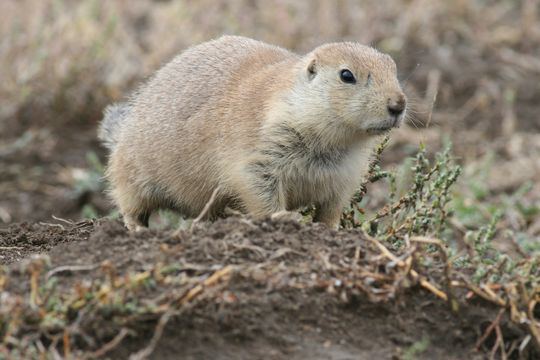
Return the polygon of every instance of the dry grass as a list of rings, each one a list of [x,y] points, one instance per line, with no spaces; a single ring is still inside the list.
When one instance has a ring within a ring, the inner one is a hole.
[[[2,100],[2,120],[31,114],[21,114],[21,110],[47,109],[45,115],[62,124],[85,113],[94,121],[104,103],[121,97],[134,81],[145,77],[182,48],[227,33],[241,34],[302,51],[307,51],[318,44],[331,41],[352,40],[373,45],[396,56],[402,76],[419,105],[418,125],[425,120],[435,90],[437,94],[437,109],[432,120],[433,124],[460,129],[464,126],[494,135],[535,126],[520,123],[520,118],[534,107],[534,101],[538,94],[536,80],[540,72],[540,63],[535,57],[540,39],[540,30],[535,10],[539,7],[536,1],[510,2],[491,1],[488,6],[479,1],[432,2],[426,0],[404,1],[293,1],[283,0],[272,2],[239,0],[231,1],[110,1],[21,1],[7,0],[0,5],[5,21],[0,24],[2,80],[0,91]],[[514,102],[519,102],[520,107],[515,109]]]

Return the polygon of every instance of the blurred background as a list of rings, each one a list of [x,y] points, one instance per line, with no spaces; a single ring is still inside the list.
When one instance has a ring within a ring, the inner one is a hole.
[[[186,0],[182,1],[120,0],[1,0],[0,9],[0,224],[30,221],[51,221],[53,216],[75,220],[115,214],[104,193],[106,186],[102,179],[106,155],[96,139],[96,128],[105,105],[124,98],[144,79],[186,47],[226,34],[245,35],[303,53],[325,42],[349,40],[371,45],[393,56],[411,104],[407,125],[394,132],[389,148],[384,153],[383,167],[405,172],[410,164],[407,159],[416,152],[420,143],[426,144],[429,153],[433,153],[449,142],[453,142],[453,155],[465,169],[454,195],[454,204],[461,227],[466,230],[470,224],[488,221],[495,209],[506,209],[502,224],[524,238],[537,240],[540,233],[540,24],[538,16],[540,6],[537,0],[509,1],[470,0],[441,1],[421,0],[274,0]],[[374,187],[365,206],[375,206],[385,191]]]

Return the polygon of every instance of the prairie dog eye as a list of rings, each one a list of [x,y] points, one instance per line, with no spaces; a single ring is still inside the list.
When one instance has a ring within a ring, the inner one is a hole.
[[[346,69],[344,69],[340,71],[340,79],[345,83],[353,84],[356,83],[356,79],[350,70]]]

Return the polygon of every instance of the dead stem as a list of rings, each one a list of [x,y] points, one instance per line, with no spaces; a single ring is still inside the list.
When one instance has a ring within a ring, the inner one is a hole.
[[[403,261],[401,260],[396,256],[385,246],[378,240],[372,237],[366,233],[362,234],[366,237],[365,238],[372,243],[377,246],[381,253],[388,258],[393,261],[399,266],[401,267],[405,265]]]
[[[448,296],[443,291],[439,290],[436,286],[432,284],[427,280],[419,275],[414,269],[410,269],[410,274],[414,280],[418,281],[422,287],[423,287],[445,301],[448,301]],[[364,234],[367,240],[371,242],[376,245],[383,255],[396,263],[400,267],[405,267],[406,263],[402,260],[401,260],[396,256],[378,240],[372,237],[367,234]]]
[[[136,353],[129,356],[129,360],[140,360],[147,359],[151,355],[158,343],[161,338],[166,325],[173,315],[175,315],[175,310],[170,309],[163,313],[159,320],[157,324],[152,338],[148,346]]]
[[[410,241],[423,243],[427,244],[431,244],[437,247],[438,251],[445,266],[445,282],[447,299],[450,310],[454,312],[454,313],[458,311],[459,305],[453,292],[451,277],[452,270],[450,261],[448,260],[448,256],[443,244],[443,243],[440,239],[424,237],[417,236],[411,238]]]
[[[191,232],[199,222],[206,217],[211,207],[214,203],[217,197],[217,195],[220,189],[220,186],[217,186],[212,193],[210,198],[199,215],[195,218],[191,224],[190,229]]]
[[[496,333],[497,337],[497,340],[492,351],[492,357],[494,360],[497,350],[497,344],[499,345],[499,349],[501,354],[501,360],[506,360],[507,356],[505,348],[504,338],[501,329],[499,325],[498,324],[495,328]]]
[[[540,347],[540,324],[535,318],[534,314],[534,310],[537,304],[538,304],[538,300],[531,300],[528,305],[528,309],[527,311],[529,319],[529,326],[531,333],[534,337],[537,346]]]
[[[215,272],[209,277],[200,284],[197,285],[191,289],[183,296],[179,300],[179,305],[183,305],[191,301],[203,292],[205,287],[213,286],[222,279],[226,278],[230,275],[233,270],[233,267],[229,265]]]
[[[427,128],[431,126],[432,116],[438,92],[441,75],[441,71],[436,69],[432,70],[428,73],[428,83],[425,100],[430,102],[430,106],[427,121],[425,127]]]
[[[51,227],[55,227],[59,228],[63,231],[65,231],[65,227],[64,226],[60,224],[56,224],[43,222],[39,222],[40,225]]]
[[[436,286],[432,284],[424,278],[420,278],[419,281],[420,285],[438,297],[445,301],[448,301],[448,296],[443,291],[439,290]],[[415,272],[417,271],[411,270],[411,275],[413,275],[413,278],[418,279],[419,277],[418,273]]]
[[[70,225],[74,225],[75,223],[75,222],[58,217],[57,217],[54,215],[52,215],[52,218],[55,220],[63,222]]]
[[[58,274],[62,273],[66,273],[78,271],[89,271],[97,269],[100,265],[96,264],[92,264],[90,265],[68,265],[60,266],[51,270],[46,273],[45,279],[46,281],[50,279],[52,277]]]
[[[63,348],[64,356],[67,360],[68,359],[71,357],[71,343],[70,339],[69,330],[68,328],[65,328],[63,332]]]
[[[507,303],[499,297],[492,291],[487,292],[485,291],[486,287],[481,288],[471,283],[461,274],[459,276],[461,281],[464,282],[461,285],[468,289],[480,297],[501,307],[506,307]]]
[[[481,346],[486,340],[491,333],[495,328],[497,326],[499,326],[500,321],[506,309],[500,309],[500,310],[493,322],[488,326],[484,332],[484,333],[477,342],[475,346],[476,350],[479,351]]]
[[[122,328],[119,332],[112,340],[105,344],[99,349],[91,353],[88,357],[91,358],[100,358],[117,347],[129,333],[128,329],[124,328]]]

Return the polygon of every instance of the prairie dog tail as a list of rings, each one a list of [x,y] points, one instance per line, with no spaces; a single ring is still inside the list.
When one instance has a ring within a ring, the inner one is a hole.
[[[100,124],[98,131],[98,137],[107,148],[112,151],[117,143],[119,132],[121,125],[125,118],[129,115],[131,108],[129,104],[125,103],[118,103],[110,105],[105,109],[104,113],[104,117]]]

